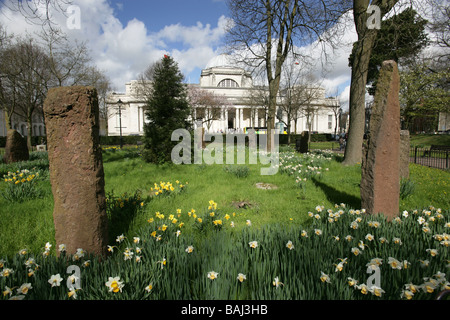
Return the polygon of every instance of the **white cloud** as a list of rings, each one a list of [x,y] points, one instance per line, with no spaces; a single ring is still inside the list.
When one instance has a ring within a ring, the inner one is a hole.
[[[54,20],[71,39],[86,42],[91,52],[94,64],[109,76],[116,90],[123,91],[126,82],[134,79],[152,63],[158,60],[167,53],[173,56],[178,63],[182,72],[186,75],[194,70],[203,68],[206,64],[216,53],[216,49],[224,35],[227,19],[223,16],[219,18],[216,26],[199,23],[190,27],[180,24],[169,25],[161,30],[149,30],[143,21],[134,18],[123,25],[115,15],[115,10],[107,0],[75,0],[73,4],[79,6],[81,15],[81,22],[80,29],[69,30],[66,25],[67,17],[60,13],[52,12]],[[2,7],[2,14],[0,14],[0,23],[7,26],[9,33],[19,34],[39,32],[40,26],[28,24],[22,15]],[[118,5],[118,10],[122,10],[122,6]],[[198,79],[191,79],[191,81],[198,81]]]

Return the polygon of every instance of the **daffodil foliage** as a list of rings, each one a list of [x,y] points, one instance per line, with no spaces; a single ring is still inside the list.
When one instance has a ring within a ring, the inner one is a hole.
[[[435,299],[440,290],[449,289],[448,273],[450,254],[450,211],[429,207],[422,210],[405,211],[392,221],[387,221],[382,215],[372,216],[361,210],[352,209],[341,203],[329,209],[319,205],[309,212],[309,220],[302,226],[282,222],[256,228],[250,221],[239,221],[234,215],[222,214],[216,202],[211,200],[202,208],[185,210],[180,208],[174,212],[157,212],[148,219],[146,227],[131,238],[121,234],[108,246],[109,256],[101,260],[88,254],[81,247],[75,254],[68,254],[63,244],[46,243],[41,252],[33,253],[23,248],[13,259],[0,261],[0,284],[3,294],[0,299],[97,299],[206,300],[221,299],[225,300],[328,299],[403,299],[412,300]],[[119,205],[127,200],[121,198],[113,202]],[[59,251],[59,257],[50,253]],[[136,197],[136,205],[142,205]]]

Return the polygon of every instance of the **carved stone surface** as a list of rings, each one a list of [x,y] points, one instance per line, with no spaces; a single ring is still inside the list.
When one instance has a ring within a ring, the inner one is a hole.
[[[77,86],[50,89],[44,104],[44,112],[47,131],[48,151],[50,166],[50,177],[54,199],[54,209],[53,213],[55,228],[55,236],[57,244],[65,244],[68,253],[73,255],[79,248],[96,255],[106,255],[107,241],[107,226],[106,201],[104,187],[104,175],[101,148],[99,142],[99,109],[96,88]]]
[[[363,153],[361,184],[361,205],[368,213],[373,214],[383,213],[390,220],[399,214],[400,173],[400,116],[399,93],[399,77],[397,64],[393,61],[385,61],[382,65],[377,85],[377,89],[374,100],[370,122],[370,132],[366,147]]]
[[[19,134],[16,130],[10,129],[7,131],[7,135],[5,149],[5,153],[3,158],[5,163],[10,163],[23,161],[27,161],[29,158],[29,152],[26,139]]]

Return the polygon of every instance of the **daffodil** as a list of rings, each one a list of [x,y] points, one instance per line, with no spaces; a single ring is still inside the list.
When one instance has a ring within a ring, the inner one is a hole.
[[[161,269],[165,268],[163,267],[166,266],[167,262],[166,258],[164,256],[163,260],[157,262],[160,264],[161,264]]]
[[[367,234],[365,237],[365,239],[369,241],[373,241],[374,240],[374,236],[371,234]]]
[[[258,246],[258,242],[256,241],[251,241],[250,243],[249,241],[249,246],[252,248],[257,248]]]
[[[145,289],[147,292],[151,292],[153,288],[153,284],[151,282],[149,285],[145,287]]]
[[[192,253],[194,249],[194,247],[192,246],[188,246],[185,250],[185,252],[190,253]]]
[[[353,287],[357,287],[356,286],[358,282],[358,281],[350,277],[347,278],[347,284],[348,282],[349,286]]]
[[[389,257],[388,262],[388,263],[391,267],[393,269],[401,270],[402,268],[402,263],[396,259],[392,257]]]
[[[402,292],[400,296],[402,298],[406,298],[407,300],[411,300],[413,298],[414,294],[414,293],[408,290],[402,290]]]
[[[362,285],[358,285],[355,287],[359,290],[360,290],[361,293],[365,295],[369,293],[369,289],[367,285],[365,284],[360,284]]]
[[[207,276],[209,279],[214,280],[218,277],[218,273],[214,271],[209,271],[211,272],[208,272]]]
[[[52,275],[48,281],[51,286],[53,287],[57,286],[60,286],[60,284],[63,279],[64,278],[61,278],[60,274],[55,274],[57,275]]]
[[[120,277],[109,277],[107,282],[104,284],[109,288],[109,292],[111,292],[118,293],[119,291],[122,292],[122,289],[124,286],[123,282],[120,281]]]
[[[17,290],[17,291],[19,294],[23,294],[24,295],[28,293],[31,288],[32,290],[32,286],[31,283],[25,283],[21,285]]]
[[[283,283],[279,281],[279,277],[275,277],[273,283],[273,287],[274,285],[277,289],[280,285],[284,285]]]
[[[415,293],[417,292],[419,288],[415,285],[411,283],[407,284],[406,283],[405,288],[406,290],[412,292],[410,293]]]
[[[122,234],[116,237],[116,242],[120,243],[124,241],[125,240],[125,236]]]
[[[378,297],[381,297],[384,292],[385,294],[385,291],[379,287],[375,286],[371,286],[369,289],[369,293],[370,292],[374,295]]]
[[[245,274],[239,273],[237,277],[237,280],[242,283],[245,279],[246,281],[246,276]]]
[[[289,240],[286,245],[287,248],[291,250],[295,249],[294,248],[294,246],[292,242],[292,241]]]
[[[3,277],[8,277],[13,273],[14,273],[13,269],[7,268],[5,268],[1,271],[0,276]]]
[[[76,291],[79,291],[77,290],[73,287],[71,287],[69,288],[68,297],[71,298],[76,299],[77,297]]]
[[[5,290],[2,292],[3,296],[5,296],[10,295],[10,297],[13,293],[12,289],[7,286],[5,286]]]
[[[353,247],[351,250],[351,251],[355,256],[359,256],[357,255],[361,254],[361,252],[359,248]]]
[[[432,257],[436,257],[438,254],[438,250],[436,249],[426,249],[426,253],[427,251]]]
[[[433,293],[436,288],[436,284],[430,281],[425,282],[422,286],[422,290],[427,293]]]
[[[321,271],[320,281],[321,280],[323,282],[325,282],[330,283],[331,281],[330,277],[326,274]]]

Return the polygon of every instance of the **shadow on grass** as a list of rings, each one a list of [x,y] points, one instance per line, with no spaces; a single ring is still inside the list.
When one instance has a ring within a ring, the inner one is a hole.
[[[338,190],[318,180],[313,178],[312,180],[315,185],[321,189],[325,194],[328,200],[332,203],[338,204],[343,203],[355,209],[359,209],[361,206],[361,200],[360,198]]]

